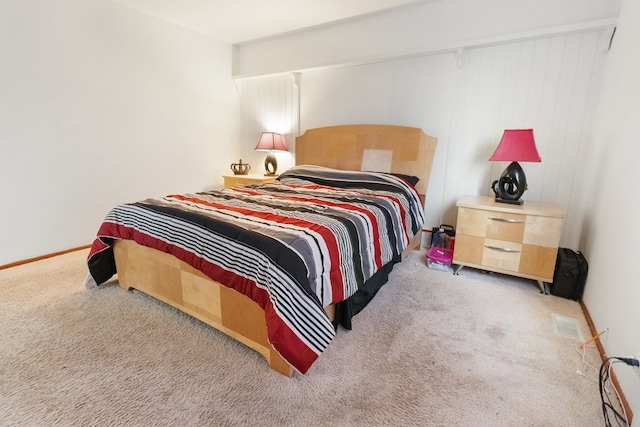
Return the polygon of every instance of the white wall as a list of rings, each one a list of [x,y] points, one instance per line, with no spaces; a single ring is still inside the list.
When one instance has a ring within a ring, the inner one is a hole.
[[[381,14],[377,14],[283,35],[239,44],[234,51],[234,76],[242,77],[297,70],[301,71],[321,67],[366,63],[437,52],[451,51],[458,47],[484,45],[503,42],[512,38],[522,39],[542,34],[558,34],[577,29],[593,28],[605,25],[618,15],[619,0],[448,0],[422,3]]]
[[[104,216],[114,204],[172,192],[195,191],[222,185],[222,174],[239,153],[239,105],[237,92],[230,77],[231,46],[163,22],[108,1],[86,0],[23,0],[0,2],[0,180],[2,191],[0,211],[0,265],[91,243]]]
[[[640,290],[637,266],[639,252],[637,244],[640,240],[640,223],[638,219],[638,160],[640,156],[640,129],[638,125],[640,114],[640,3],[636,0],[625,0],[622,6],[619,24],[604,74],[603,85],[593,131],[592,144],[585,169],[585,177],[590,183],[583,196],[586,217],[583,231],[585,242],[584,253],[591,264],[584,297],[584,301],[598,330],[610,329],[602,338],[608,356],[630,356],[640,354]],[[631,368],[619,364],[614,368],[635,415],[634,425],[640,425],[640,377]]]

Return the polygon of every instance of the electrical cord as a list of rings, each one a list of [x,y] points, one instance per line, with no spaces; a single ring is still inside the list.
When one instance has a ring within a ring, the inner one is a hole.
[[[615,417],[616,422],[620,427],[620,419],[626,423],[626,419],[618,412],[615,409],[611,403],[608,393],[605,390],[606,383],[610,380],[610,368],[613,363],[610,358],[606,360],[601,366],[599,374],[599,383],[601,402],[602,411],[606,427],[611,427],[613,426],[609,411],[611,411]]]
[[[587,345],[583,344],[577,345],[580,343],[576,342],[575,345],[575,350],[581,355],[582,361],[582,369],[575,372],[596,383],[599,382],[598,378],[592,376],[590,373],[593,373],[593,375],[597,375],[599,369],[595,367],[588,362],[586,356],[586,351]]]
[[[634,358],[616,357],[609,357],[603,361],[599,371],[599,385],[602,408],[603,415],[606,427],[613,427],[609,412],[613,414],[614,418],[613,418],[618,426],[629,426],[627,415],[623,404],[622,407],[622,415],[614,408],[610,398],[605,388],[607,382],[610,382],[612,365],[615,363],[624,363],[629,366],[640,366],[640,361]],[[621,402],[621,400],[616,387],[612,387],[615,392],[619,402]],[[620,424],[621,420],[624,424]]]
[[[611,382],[610,377],[611,379],[611,374],[613,363],[609,363],[608,371],[607,373],[611,386],[613,389],[616,395],[617,400],[621,405],[622,411],[622,415],[625,421],[625,422],[624,426],[621,425],[618,417],[616,417],[616,419],[618,426],[624,427],[629,425],[629,423],[625,408],[624,407],[621,403],[622,403],[618,390]],[[608,398],[608,402],[611,407],[613,407],[613,403],[611,400],[609,396],[607,396]]]
[[[598,376],[599,369],[587,361],[587,357],[586,350],[589,345],[594,343],[604,334],[610,329],[606,328],[586,341],[582,343],[575,342],[575,350],[581,355],[582,359],[582,369],[576,371],[576,373],[596,383],[600,382],[599,381]],[[608,391],[608,389],[605,384],[605,391]]]
[[[636,366],[636,367],[640,366],[640,361],[636,360],[638,359],[632,358],[616,357],[616,359],[630,366]]]

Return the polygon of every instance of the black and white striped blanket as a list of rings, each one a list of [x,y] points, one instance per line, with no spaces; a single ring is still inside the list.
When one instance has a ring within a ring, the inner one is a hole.
[[[203,193],[175,195],[116,206],[105,218],[90,252],[88,261],[90,274],[99,285],[116,273],[111,246],[113,239],[131,239],[140,244],[172,254],[203,272],[209,277],[250,297],[264,309],[271,345],[295,368],[304,374],[336,334],[322,307],[345,300],[383,265],[397,258],[407,246],[411,237],[421,229],[423,221],[422,205],[414,188],[402,179],[389,174],[369,172],[341,171],[313,166],[295,166],[272,183]]]

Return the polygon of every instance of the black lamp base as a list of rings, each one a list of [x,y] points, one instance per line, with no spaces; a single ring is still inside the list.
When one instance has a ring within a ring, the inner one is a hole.
[[[504,199],[499,197],[495,197],[495,202],[499,203],[503,203],[515,205],[523,205],[524,201],[524,200],[521,199],[515,200]]]
[[[517,205],[522,205],[523,201],[521,198],[527,188],[527,183],[525,173],[519,164],[514,161],[509,164],[502,174],[499,180],[494,181],[491,187],[495,193],[495,202]]]

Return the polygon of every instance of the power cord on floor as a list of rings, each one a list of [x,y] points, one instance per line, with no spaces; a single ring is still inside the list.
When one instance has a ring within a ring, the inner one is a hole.
[[[582,345],[578,346],[579,343],[575,342],[575,350],[581,355],[582,359],[582,368],[577,370],[576,369],[576,373],[596,383],[596,385],[599,381],[597,377],[598,373],[598,368],[594,366],[588,362],[586,353],[587,345]]]
[[[603,415],[606,427],[612,427],[613,425],[611,421],[610,412],[612,413],[618,426],[629,426],[627,415],[623,404],[622,406],[622,415],[612,405],[609,395],[605,389],[607,382],[610,382],[612,364],[617,363],[624,363],[629,366],[634,366],[638,367],[640,363],[636,358],[614,357],[610,357],[605,359],[600,368],[599,375],[599,384]],[[616,394],[618,401],[622,403],[616,387],[612,386]],[[621,420],[624,424],[620,424]]]
[[[582,369],[577,370],[576,373],[596,383],[600,382],[597,377],[599,369],[590,364],[587,360],[587,356],[586,352],[587,348],[590,344],[595,344],[596,340],[600,338],[604,334],[608,331],[608,327],[602,331],[585,342],[581,343],[576,342],[575,347],[576,351],[581,355],[582,359]]]

